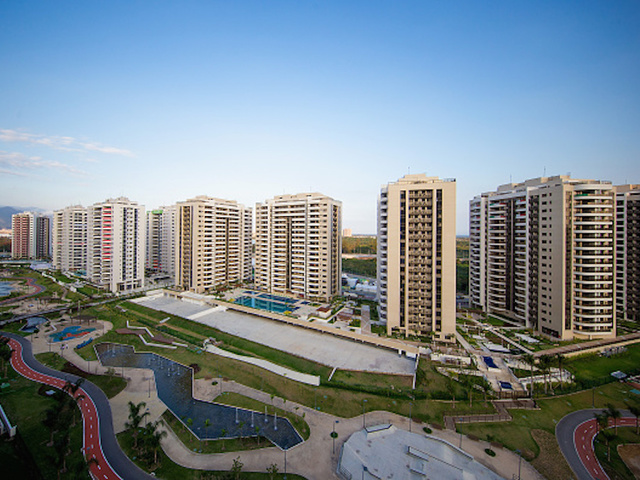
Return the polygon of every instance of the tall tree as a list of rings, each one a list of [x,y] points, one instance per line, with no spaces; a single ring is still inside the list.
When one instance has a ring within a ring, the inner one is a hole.
[[[524,362],[528,364],[530,368],[530,397],[533,398],[534,385],[533,378],[533,371],[536,360],[534,356],[531,354],[524,354],[521,358]]]
[[[627,405],[628,409],[631,413],[633,415],[636,417],[636,435],[640,434],[639,433],[639,424],[640,410],[640,406],[636,405]]]
[[[145,412],[141,414],[141,410],[146,406],[146,402],[141,402],[137,404],[132,403],[134,402],[128,401],[129,413],[128,420],[125,424],[125,428],[132,430],[132,435],[134,439],[134,448],[137,449],[138,445],[138,441],[139,429],[142,422],[145,417],[149,415],[149,413]]]
[[[621,412],[613,405],[614,404],[608,403],[606,412],[607,416],[613,419],[615,431],[616,436],[618,432],[618,427],[617,420],[622,417],[621,416]]]

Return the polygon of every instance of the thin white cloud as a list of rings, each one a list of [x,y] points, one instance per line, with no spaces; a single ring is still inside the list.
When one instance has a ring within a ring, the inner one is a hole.
[[[72,174],[83,176],[88,174],[70,165],[55,161],[45,160],[37,156],[28,156],[24,154],[16,152],[10,152],[0,151],[0,167],[9,167],[9,169],[3,168],[0,171],[8,174],[24,176],[23,170],[50,169],[65,171]]]
[[[11,175],[16,176],[27,177],[28,175],[23,173],[10,170],[2,168],[0,168],[0,175]]]
[[[28,133],[10,129],[0,129],[0,141],[28,143],[36,145],[41,145],[58,150],[76,152],[98,152],[107,154],[131,157],[136,156],[129,150],[103,145],[95,142],[85,142],[72,137],[60,136],[50,136]]]

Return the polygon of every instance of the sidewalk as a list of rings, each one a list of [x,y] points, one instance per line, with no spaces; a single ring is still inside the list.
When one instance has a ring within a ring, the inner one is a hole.
[[[276,397],[272,400],[270,394],[230,381],[221,381],[215,386],[203,378],[194,381],[194,396],[200,400],[211,401],[222,392],[234,392],[300,415],[304,413],[305,419],[310,428],[310,439],[286,452],[287,472],[300,474],[309,480],[339,479],[336,472],[340,449],[350,435],[363,428],[363,417],[359,416],[347,419],[327,414],[299,404]],[[272,447],[250,451],[215,454],[201,454],[190,451],[171,433],[161,441],[163,449],[172,461],[187,468],[206,470],[230,470],[234,459],[240,457],[246,471],[265,471],[272,464],[277,464],[279,471],[284,472],[285,453],[277,447]],[[110,400],[116,432],[122,431],[128,416],[128,402],[138,403],[144,401],[149,409],[149,421],[156,420],[167,407],[157,397],[152,370],[125,368],[124,375],[128,382],[127,388]],[[433,429],[432,434],[462,448],[478,461],[505,478],[511,478],[518,470],[519,456],[507,450],[495,450],[496,456],[491,458],[483,451],[491,446],[486,441],[473,441],[452,431]],[[95,361],[87,361],[80,357],[73,348],[76,344],[86,340],[86,336],[66,342],[69,346],[64,351],[64,358],[87,372],[105,374],[108,369]],[[376,411],[366,413],[365,419],[368,426],[390,422],[399,428],[409,430],[409,419],[389,412]],[[34,353],[49,352],[49,346],[44,337],[52,332],[48,331],[31,337]],[[522,480],[539,480],[543,477],[526,461],[522,461]],[[95,338],[102,335],[102,323],[106,332],[113,327],[109,322],[97,322],[97,330],[89,334]],[[414,420],[411,424],[411,430],[421,435],[424,424]],[[335,441],[335,453],[333,453],[333,440],[330,435],[334,427],[339,436]],[[51,351],[61,352],[57,344],[53,343]]]

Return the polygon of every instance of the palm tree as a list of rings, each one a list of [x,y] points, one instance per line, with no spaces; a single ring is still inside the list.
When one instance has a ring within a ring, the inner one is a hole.
[[[618,426],[617,423],[617,419],[621,418],[621,412],[617,409],[610,403],[608,403],[606,412],[607,416],[613,419],[615,429],[615,433],[617,436],[617,430]]]
[[[558,365],[558,366],[560,373],[560,387],[562,390],[563,386],[563,377],[562,364],[564,359],[564,355],[561,353],[556,353],[555,355],[555,359]]]
[[[84,382],[84,378],[79,378],[73,383],[68,380],[66,382],[62,389],[62,390],[70,395],[75,398],[76,393]]]
[[[255,425],[255,429],[257,438],[258,446],[260,445],[259,441],[260,437],[260,427],[259,425]]]
[[[221,432],[222,448],[223,452],[225,449],[224,444],[224,440],[228,432],[226,428],[222,428]]]
[[[522,355],[521,359],[530,366],[530,397],[533,398],[533,391],[534,387],[533,376],[533,370],[535,363],[536,359],[535,358],[532,354],[526,354]]]
[[[142,402],[135,404],[129,400],[128,404],[129,410],[129,420],[125,423],[125,427],[132,430],[132,435],[134,439],[134,448],[138,449],[137,448],[138,432],[143,419],[150,413],[145,411],[142,415],[140,412],[146,405],[146,403]]]
[[[9,361],[12,355],[13,350],[11,348],[8,344],[9,340],[7,337],[0,337],[0,360],[2,360],[2,367],[4,372],[3,376],[7,378],[7,361]]]
[[[597,425],[598,432],[605,430],[608,426],[608,418],[609,418],[605,411],[601,413],[595,413],[594,416],[596,420],[596,427]]]
[[[53,446],[54,440],[54,434],[57,430],[58,422],[58,408],[53,407],[46,410],[44,419],[41,423],[50,430],[50,440],[46,445],[50,447]]]
[[[542,371],[544,380],[545,388],[545,396],[548,392],[548,387],[547,374],[550,373],[553,360],[551,356],[546,354],[539,357],[539,369]]]
[[[604,439],[607,446],[607,457],[609,462],[611,460],[610,455],[611,452],[610,443],[617,435],[617,434],[612,432],[609,430],[605,430],[601,433]]]
[[[154,464],[158,464],[158,452],[161,446],[161,441],[167,434],[166,430],[159,430],[160,422],[156,420],[155,422],[151,422],[146,425],[143,431],[143,442],[148,453],[153,453],[153,460]]]
[[[639,433],[639,424],[640,410],[640,406],[636,405],[627,405],[628,409],[631,413],[633,415],[636,417],[636,435],[640,434]]]

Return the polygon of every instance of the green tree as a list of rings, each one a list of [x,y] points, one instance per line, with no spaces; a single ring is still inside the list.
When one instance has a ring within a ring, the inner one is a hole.
[[[12,355],[13,350],[11,348],[8,343],[9,339],[6,337],[0,337],[0,360],[2,361],[3,375],[6,379],[7,375],[7,369],[8,363]]]
[[[267,472],[269,475],[270,480],[273,480],[276,474],[279,472],[278,467],[275,463],[273,463],[267,468]]]
[[[617,433],[612,432],[609,430],[605,430],[600,433],[605,441],[607,448],[607,455],[608,461],[611,461],[611,449],[610,445],[612,440],[617,436]]]
[[[132,435],[134,439],[134,449],[138,449],[138,441],[139,429],[142,422],[145,417],[149,415],[149,412],[141,413],[141,410],[146,407],[146,402],[141,402],[137,404],[132,403],[134,402],[128,401],[129,413],[128,420],[125,424],[125,428],[132,430]]]
[[[639,426],[640,410],[640,406],[636,405],[627,405],[628,409],[631,413],[633,415],[636,417],[636,435],[640,434],[639,433]]]
[[[233,464],[231,470],[231,472],[236,480],[239,480],[240,476],[240,474],[244,465],[240,460],[240,457],[237,457],[237,458],[233,460]]]
[[[617,420],[622,417],[621,416],[621,412],[612,404],[608,402],[606,406],[607,406],[606,415],[609,417],[613,419],[615,431],[616,437],[618,432],[618,427]]]
[[[529,365],[530,371],[530,397],[533,398],[534,388],[533,375],[533,371],[536,361],[535,357],[531,354],[526,354],[522,355],[521,359],[527,364]]]

